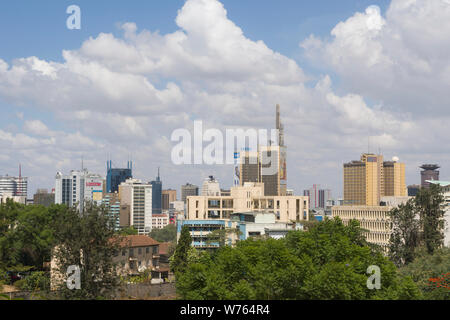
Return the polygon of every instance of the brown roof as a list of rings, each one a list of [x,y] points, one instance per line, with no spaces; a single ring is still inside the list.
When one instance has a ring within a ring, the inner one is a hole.
[[[144,235],[130,235],[122,238],[120,244],[121,247],[140,247],[149,246],[160,245],[160,243],[152,238],[148,236]]]
[[[169,250],[169,247],[170,243],[168,242],[163,242],[165,243],[160,243],[159,248],[159,253],[163,255],[168,254]]]

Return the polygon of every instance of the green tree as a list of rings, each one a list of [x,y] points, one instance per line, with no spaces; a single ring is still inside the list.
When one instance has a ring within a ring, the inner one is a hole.
[[[186,271],[177,276],[177,292],[182,299],[278,299],[398,299],[403,298],[420,299],[419,291],[414,289],[415,284],[399,276],[395,265],[378,250],[368,246],[357,221],[352,221],[346,226],[337,218],[332,220],[327,219],[306,231],[292,231],[283,239],[250,239],[238,242],[235,247],[223,246],[213,254],[188,264]],[[379,266],[382,274],[382,285],[380,290],[370,290],[367,286],[367,268],[373,265]]]
[[[134,226],[130,226],[122,229],[117,233],[122,236],[134,235],[138,235],[138,230],[133,227]]]
[[[407,203],[392,209],[389,214],[393,227],[393,232],[392,232],[389,244],[389,256],[394,263],[398,266],[402,266],[411,262],[414,260],[416,250],[420,244],[420,222],[417,218],[418,214],[414,199],[410,199]]]
[[[188,226],[184,225],[181,230],[181,234],[175,250],[175,251],[171,265],[171,269],[176,275],[185,271],[187,267],[188,263],[188,254],[191,247],[192,241]]]
[[[415,199],[415,204],[418,211],[423,232],[423,236],[422,236],[424,244],[429,254],[433,254],[434,251],[443,246],[444,235],[443,231],[445,226],[445,222],[443,218],[445,214],[444,206],[445,200],[442,189],[438,184],[430,184],[430,188],[422,188],[416,196]]]
[[[426,248],[422,248],[417,252],[417,256],[412,263],[399,269],[399,272],[402,276],[409,277],[415,282],[423,294],[425,299],[434,300],[450,300],[450,284],[447,289],[445,286],[437,287],[432,280],[437,279],[449,279],[450,263],[450,248],[444,247],[436,250],[432,255],[427,252]]]
[[[110,298],[114,296],[116,288],[120,285],[120,278],[116,271],[116,266],[113,260],[119,249],[119,244],[122,238],[116,235],[113,229],[108,227],[109,216],[105,208],[95,206],[91,204],[86,204],[86,208],[84,213],[80,214],[73,208],[69,208],[62,214],[57,217],[55,225],[56,225],[55,236],[57,246],[53,252],[58,265],[57,270],[61,275],[65,276],[68,267],[72,265],[79,266],[81,271],[81,290],[69,290],[64,282],[60,282],[61,296],[66,299],[97,299]]]
[[[176,242],[177,232],[176,225],[174,224],[170,224],[165,227],[161,229],[152,229],[152,230],[149,234],[149,236],[159,242]]]

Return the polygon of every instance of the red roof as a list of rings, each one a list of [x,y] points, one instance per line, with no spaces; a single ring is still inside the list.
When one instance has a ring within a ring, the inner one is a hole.
[[[130,247],[128,248],[135,247],[144,247],[149,246],[160,245],[160,243],[152,238],[148,236],[144,235],[131,235],[123,237],[122,238],[120,244],[121,247]]]

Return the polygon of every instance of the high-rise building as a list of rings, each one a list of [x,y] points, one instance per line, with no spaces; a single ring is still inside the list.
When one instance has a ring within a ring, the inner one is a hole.
[[[248,182],[252,182],[256,183],[261,182],[261,162],[259,157],[259,153],[256,151],[248,151],[244,150],[237,154],[239,159],[237,169],[237,174],[239,178],[239,183],[234,186],[240,185],[241,186]]]
[[[107,193],[111,193],[118,192],[118,188],[121,183],[126,181],[128,179],[132,178],[132,161],[128,161],[127,166],[127,168],[112,168],[112,161],[108,161],[107,164],[106,190]]]
[[[221,195],[221,191],[219,182],[213,176],[209,176],[208,178],[204,180],[202,187],[202,190],[201,195],[204,196],[219,196]]]
[[[151,184],[147,184],[137,179],[129,179],[119,185],[119,197],[121,201],[121,206],[120,213],[121,217],[126,215],[126,211],[129,210],[129,217],[130,225],[137,229],[139,234],[148,234],[152,228],[152,190],[153,188]]]
[[[392,161],[388,161],[383,163],[384,187],[384,192],[383,196],[397,196],[395,197],[407,196],[407,190],[405,180],[405,164],[397,161]],[[399,160],[395,158],[394,158],[394,160]]]
[[[189,196],[198,196],[199,194],[199,188],[198,186],[188,183],[185,185],[181,186],[181,201],[185,202],[186,204],[186,198]]]
[[[5,197],[14,198],[23,198],[25,202],[27,198],[28,184],[28,178],[22,177],[20,173],[18,177],[14,177],[6,175],[7,176],[0,176],[0,198],[7,198]]]
[[[92,202],[97,198],[96,195],[103,193],[104,187],[104,180],[102,176],[97,174],[89,173],[87,169],[84,169],[80,171],[71,171],[71,175],[64,175],[60,172],[56,173],[55,184],[55,204],[67,204],[69,207],[76,206],[78,211],[83,212],[86,201]]]
[[[408,189],[408,196],[416,196],[418,193],[421,187],[420,185],[411,185],[407,187]]]
[[[354,161],[344,164],[344,205],[356,205],[375,206],[379,205],[381,196],[406,196],[405,173],[405,165],[398,162],[398,159],[394,158],[394,161],[383,162],[383,155],[367,154],[363,154],[360,161]]]
[[[425,188],[429,188],[430,183],[426,181],[428,180],[432,180],[439,181],[439,173],[438,169],[441,167],[436,164],[425,164],[420,167],[424,171],[421,171],[421,187]]]
[[[167,190],[163,190],[162,193],[162,210],[165,211],[169,210],[170,208],[170,203],[176,201],[177,199],[176,190],[169,189]]]
[[[49,193],[47,189],[38,189],[36,193],[33,198],[33,204],[36,205],[41,205],[47,207],[48,207],[55,203],[55,193]]]
[[[150,183],[152,186],[152,203],[153,213],[158,214],[162,213],[162,182],[160,178],[160,173],[158,167],[158,175],[155,181],[151,181]]]
[[[318,207],[324,209],[326,208],[327,204],[327,203],[332,197],[331,190],[329,189],[320,189],[319,192]]]

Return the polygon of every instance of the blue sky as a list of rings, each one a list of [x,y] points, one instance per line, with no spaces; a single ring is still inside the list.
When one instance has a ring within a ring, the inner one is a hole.
[[[450,158],[442,149],[450,116],[443,102],[449,100],[450,40],[450,6],[441,0],[328,0],[310,1],[288,0],[189,0],[191,11],[184,1],[130,0],[32,1],[18,0],[1,3],[0,19],[0,148],[7,151],[0,156],[0,174],[15,174],[20,161],[31,182],[31,192],[38,187],[51,188],[55,171],[76,169],[82,156],[91,170],[103,173],[107,154],[114,154],[113,162],[125,164],[130,152],[135,159],[136,175],[145,180],[151,180],[160,166],[166,187],[177,188],[187,182],[200,184],[205,177],[214,173],[229,188],[232,169],[225,167],[174,167],[170,160],[170,134],[177,127],[190,127],[192,119],[202,119],[209,125],[224,129],[235,120],[238,125],[271,127],[275,103],[281,103],[288,138],[288,184],[298,193],[314,184],[330,187],[338,197],[342,192],[342,163],[356,159],[367,150],[367,137],[371,136],[371,144],[382,149],[387,159],[398,155],[407,165],[407,184],[418,183],[418,166],[424,162],[441,163],[444,177]],[[66,8],[73,3],[81,7],[82,30],[66,29]],[[127,39],[122,28],[126,22],[136,23],[137,31],[128,25],[131,37]],[[144,30],[160,33],[160,38],[137,37]],[[219,27],[212,24],[205,10],[212,8]],[[174,41],[179,31],[184,32],[185,42]],[[63,59],[62,50],[69,50],[70,62]],[[210,26],[212,30],[198,30],[202,23]],[[241,28],[243,37],[236,35],[236,28]],[[176,17],[183,18],[180,26],[175,21]],[[99,37],[102,32],[113,36]]]

